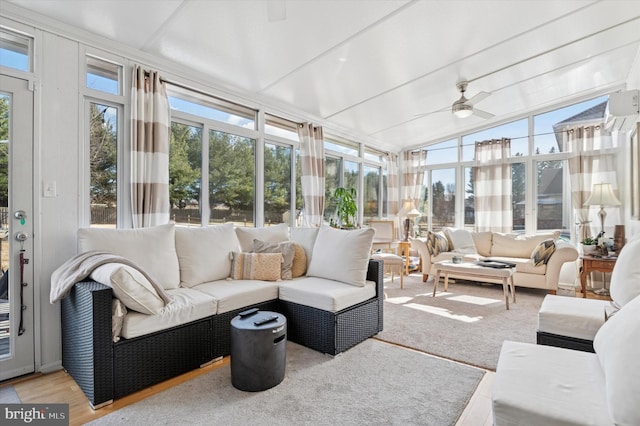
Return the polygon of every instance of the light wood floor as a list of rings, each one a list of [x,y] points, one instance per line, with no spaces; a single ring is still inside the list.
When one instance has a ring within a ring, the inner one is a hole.
[[[0,387],[13,384],[18,395],[24,403],[69,403],[70,426],[84,424],[167,389],[229,364],[229,356],[224,359],[205,367],[195,370],[115,401],[114,403],[94,411],[90,407],[86,397],[70,376],[63,371],[59,371],[48,374],[38,374],[0,384]],[[495,375],[494,372],[486,370],[486,373],[469,401],[456,426],[491,426],[493,422],[491,404],[491,389]],[[604,298],[588,291],[587,298]],[[581,293],[577,292],[575,297],[581,297]]]

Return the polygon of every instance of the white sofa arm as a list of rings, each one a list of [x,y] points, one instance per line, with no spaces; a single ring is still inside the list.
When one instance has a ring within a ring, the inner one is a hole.
[[[422,264],[423,282],[427,280],[430,269],[432,264],[431,259],[431,255],[428,250],[426,244],[427,238],[416,237],[418,238],[411,238],[411,248],[417,251],[421,259]]]
[[[557,240],[556,243],[556,249],[547,263],[547,267],[545,276],[547,287],[550,290],[557,291],[558,287],[559,277],[562,266],[564,263],[574,261],[578,258],[578,252],[576,248],[568,242]]]

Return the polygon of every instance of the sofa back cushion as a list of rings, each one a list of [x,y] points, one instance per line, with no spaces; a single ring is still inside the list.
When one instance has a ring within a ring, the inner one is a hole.
[[[288,241],[277,243],[271,243],[255,239],[252,248],[251,252],[256,253],[281,253],[283,258],[281,266],[281,278],[284,280],[289,280],[293,278],[292,273],[293,262],[296,250],[295,247],[295,243]]]
[[[594,339],[594,347],[604,374],[606,399],[608,410],[613,424],[622,425],[640,425],[640,411],[638,407],[638,395],[640,395],[640,369],[637,364],[640,357],[640,297],[636,297],[623,307],[614,315],[610,317],[598,331]]]
[[[445,232],[448,238],[450,245],[450,249],[456,253],[465,254],[477,254],[477,251],[474,240],[470,231],[465,229],[445,228]]]
[[[289,238],[288,224],[282,223],[277,225],[266,227],[253,228],[247,227],[237,227],[236,230],[237,237],[239,241],[241,250],[244,252],[249,252],[252,250],[254,239],[256,239],[267,242],[276,243],[287,241]]]
[[[478,254],[482,256],[490,256],[491,254],[493,233],[489,231],[484,231],[482,232],[473,232],[472,237]]]
[[[78,230],[78,243],[80,252],[95,250],[106,251],[130,259],[140,267],[157,283],[165,289],[177,288],[180,283],[180,273],[175,244],[175,228],[173,224],[168,224],[146,228],[126,229],[82,228]]]
[[[313,252],[306,276],[313,276],[342,282],[361,287],[365,286],[368,265],[375,229],[369,228],[350,230],[340,230],[325,226],[320,228],[313,248]]]
[[[610,291],[613,301],[619,306],[623,306],[640,294],[640,237],[637,237],[626,244],[621,251],[611,275],[610,284]]]
[[[550,239],[556,240],[559,236],[559,232],[532,235],[510,234],[494,233],[492,239],[491,256],[504,257],[530,258],[532,254],[539,244],[543,241]]]
[[[306,260],[305,273],[308,268],[310,263],[313,252],[314,245],[318,234],[319,228],[305,227],[294,227],[290,229],[290,240],[299,245],[305,250]]]
[[[231,268],[230,252],[239,251],[240,245],[232,223],[205,227],[176,227],[176,247],[179,263],[181,283],[183,287],[192,287],[202,283],[224,279],[229,276]]]

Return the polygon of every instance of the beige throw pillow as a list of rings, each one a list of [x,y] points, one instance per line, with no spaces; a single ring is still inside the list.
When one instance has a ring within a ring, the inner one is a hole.
[[[291,269],[292,274],[292,278],[296,278],[302,276],[304,276],[307,270],[307,259],[306,252],[303,246],[299,244],[294,243],[295,251],[292,268]]]
[[[295,253],[295,244],[292,242],[272,243],[259,240],[255,238],[251,252],[258,253],[282,253],[283,259],[281,266],[281,278],[284,280],[288,280],[292,279],[292,269]]]
[[[230,278],[237,280],[252,280],[275,281],[281,280],[281,266],[283,259],[282,253],[257,253],[231,252],[232,266]]]

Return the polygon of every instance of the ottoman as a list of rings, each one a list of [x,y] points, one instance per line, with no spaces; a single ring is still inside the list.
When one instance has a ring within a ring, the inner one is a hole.
[[[541,345],[547,345],[590,352],[594,352],[593,345],[593,339],[599,329],[605,322],[605,310],[611,303],[605,300],[587,299],[554,295],[546,295],[539,311],[538,318],[537,343]]]
[[[391,274],[392,283],[394,279],[394,269],[397,269],[398,273],[400,277],[400,288],[403,288],[403,277],[405,265],[405,260],[400,256],[391,253],[386,253],[382,252],[371,255],[371,259],[383,261],[384,266],[384,270],[386,273],[388,269]]]

